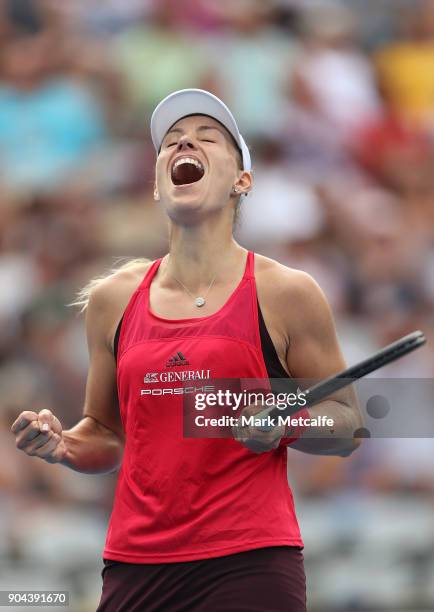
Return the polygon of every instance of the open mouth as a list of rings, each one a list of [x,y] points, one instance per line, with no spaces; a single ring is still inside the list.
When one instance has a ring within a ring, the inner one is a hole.
[[[204,167],[198,160],[188,157],[183,157],[176,160],[172,167],[171,174],[172,182],[176,185],[181,185],[194,183],[200,180],[204,175]]]

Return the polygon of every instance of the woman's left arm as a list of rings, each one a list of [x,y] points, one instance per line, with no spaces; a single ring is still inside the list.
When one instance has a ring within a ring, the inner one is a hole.
[[[286,360],[288,372],[302,390],[345,369],[346,364],[341,351],[331,310],[326,298],[316,281],[309,275],[301,271],[285,268],[279,264],[270,270],[262,287],[264,302],[272,304],[270,321],[286,349]],[[355,434],[363,425],[356,395],[352,386],[347,386],[310,408],[302,409],[292,417],[314,420],[322,425],[311,425],[293,429],[277,424],[266,433],[253,426],[238,428],[238,438],[247,448],[258,453],[274,449],[281,445],[289,445],[293,448],[310,454],[348,456],[361,444]],[[250,415],[260,412],[265,407],[257,405],[247,407],[243,412]],[[280,309],[276,313],[276,303]]]
[[[288,298],[294,306],[283,314],[288,347],[287,356],[287,365],[292,377],[303,382],[303,388],[338,373],[347,367],[339,345],[335,325],[330,307],[324,294],[314,279],[304,272],[292,271],[292,282],[287,284]],[[316,405],[307,409],[310,418],[325,417],[333,421],[333,425],[324,425],[317,427],[306,427],[300,437],[291,443],[291,447],[307,453],[328,455],[349,456],[360,444],[354,434],[363,424],[355,392],[352,386],[347,386]]]

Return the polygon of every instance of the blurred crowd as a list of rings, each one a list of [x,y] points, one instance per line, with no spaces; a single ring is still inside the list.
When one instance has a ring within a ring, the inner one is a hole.
[[[407,332],[423,329],[429,345],[385,370],[383,376],[431,379],[434,371],[434,0],[353,0],[341,3],[323,0],[23,0],[0,1],[0,403],[0,505],[9,521],[0,557],[17,560],[26,554],[20,536],[27,513],[50,507],[109,511],[115,476],[85,477],[17,453],[9,427],[20,410],[52,408],[66,428],[80,420],[88,360],[83,320],[68,304],[88,280],[109,270],[119,258],[163,256],[167,249],[167,223],[152,198],[155,156],[149,136],[149,118],[157,102],[168,93],[184,87],[201,87],[218,95],[229,105],[252,152],[255,188],[243,204],[235,235],[244,246],[312,274],[326,293],[332,307],[345,356],[350,364]],[[369,440],[349,459],[321,459],[290,453],[290,480],[302,502],[350,494],[411,495],[434,502],[434,440]]]

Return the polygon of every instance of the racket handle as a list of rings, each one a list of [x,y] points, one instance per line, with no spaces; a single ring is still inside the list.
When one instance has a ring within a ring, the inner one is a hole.
[[[270,406],[255,415],[255,419],[261,419],[264,423],[260,425],[255,425],[255,429],[266,434],[274,429],[274,425],[268,423],[267,420],[275,418],[278,414],[282,414],[284,411],[280,410],[275,406]]]

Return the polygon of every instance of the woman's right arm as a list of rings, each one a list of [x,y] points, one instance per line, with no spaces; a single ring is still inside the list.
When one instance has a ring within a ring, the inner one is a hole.
[[[92,291],[86,313],[86,329],[90,361],[87,381],[83,418],[71,429],[63,430],[59,420],[50,410],[43,410],[38,413],[27,411],[22,412],[10,428],[16,437],[16,446],[27,454],[45,459],[48,463],[60,463],[76,471],[87,473],[107,473],[115,470],[121,465],[124,442],[124,435],[120,417],[116,381],[116,366],[110,343],[110,335],[114,321],[121,317],[114,314],[116,302],[113,282],[103,282]]]

